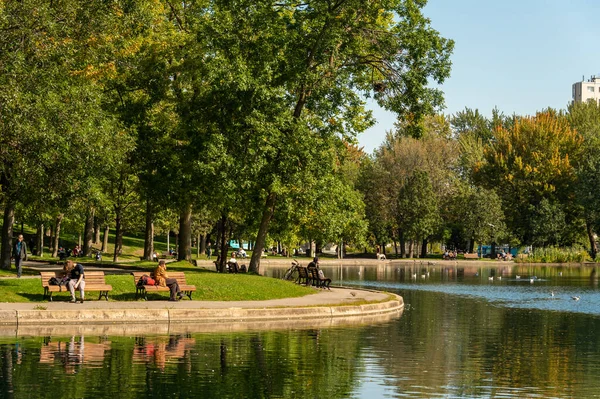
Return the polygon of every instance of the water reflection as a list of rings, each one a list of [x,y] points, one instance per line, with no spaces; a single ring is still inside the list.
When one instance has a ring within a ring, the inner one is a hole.
[[[111,344],[109,340],[99,343],[85,342],[84,336],[75,337],[71,336],[70,340],[66,342],[62,340],[53,341],[51,337],[46,337],[41,345],[39,362],[42,364],[61,364],[66,374],[74,374],[80,370],[83,365],[92,366],[101,366],[104,360],[105,352],[110,349]]]
[[[141,327],[132,332],[112,330],[55,332],[49,337],[26,337],[19,333],[0,338],[0,397],[89,397],[284,398],[377,398],[381,397],[442,398],[534,397],[571,398],[598,397],[600,365],[600,318],[596,309],[580,311],[594,303],[598,294],[595,268],[534,268],[515,266],[461,268],[448,265],[384,267],[378,265],[339,269],[337,279],[342,284],[390,290],[402,295],[406,304],[402,317],[382,322],[339,327],[290,325],[280,330],[234,331],[205,329],[199,332],[174,328],[167,333],[144,333]],[[65,373],[64,358],[77,373]],[[280,269],[271,269],[266,272],[276,276]],[[580,301],[571,300],[570,295],[581,295]],[[336,276],[332,266],[325,274]]]

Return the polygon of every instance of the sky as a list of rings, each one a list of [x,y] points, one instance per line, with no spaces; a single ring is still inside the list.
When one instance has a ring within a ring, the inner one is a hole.
[[[444,37],[455,40],[455,47],[451,57],[452,67],[451,77],[440,87],[444,94],[446,108],[441,112],[451,114],[466,108],[478,109],[488,117],[494,107],[507,114],[531,115],[540,110],[549,107],[564,109],[571,99],[572,84],[592,75],[600,75],[600,0],[430,0],[423,10],[424,15],[431,20],[431,26]],[[369,102],[378,124],[357,138],[367,153],[371,153],[384,141],[386,130],[392,130],[395,119],[394,115]]]

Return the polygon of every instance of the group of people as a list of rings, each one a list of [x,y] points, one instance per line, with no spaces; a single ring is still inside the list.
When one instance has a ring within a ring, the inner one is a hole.
[[[503,251],[505,250],[501,250],[497,255],[497,259],[500,260],[512,260],[512,255],[508,252]]]
[[[455,260],[457,257],[457,252],[455,251],[449,251],[446,249],[442,256],[443,260]]]

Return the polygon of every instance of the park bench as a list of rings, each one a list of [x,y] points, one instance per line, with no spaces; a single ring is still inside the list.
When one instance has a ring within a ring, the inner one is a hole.
[[[150,272],[144,271],[146,272],[132,272],[133,277],[136,288],[136,294],[135,298],[138,299],[140,296],[147,300],[147,292],[168,292],[170,291],[169,287],[165,286],[151,285],[147,285],[137,286],[138,282],[143,275],[151,276]],[[179,286],[181,291],[191,300],[192,298],[192,293],[196,291],[196,286],[187,284],[184,272],[172,272],[170,271],[167,273],[169,278],[173,278],[177,280]]]
[[[245,264],[240,265],[239,263],[235,262],[236,263],[231,262],[227,262],[227,269],[229,273],[235,273],[233,274],[241,273],[245,273],[247,272],[247,268]]]
[[[84,275],[85,283],[84,292],[99,291],[99,300],[103,297],[108,301],[108,292],[112,290],[112,286],[107,284],[106,285],[104,272],[100,271],[85,271]],[[53,276],[59,280],[64,276],[64,272],[60,271],[54,271],[52,272],[40,272],[42,286],[44,289],[44,294],[43,299],[47,298],[52,302],[52,294],[55,292],[59,292],[63,291],[68,292],[68,286],[50,285],[49,281]]]
[[[464,259],[479,259],[479,257],[477,253],[465,253],[464,255]]]
[[[318,269],[316,268],[307,268],[309,276],[313,286],[317,287],[318,288],[326,288],[330,290],[329,286],[331,282],[331,279],[327,278],[322,278],[319,276]]]
[[[175,258],[175,254],[170,254],[169,251],[165,251],[158,255],[158,259],[173,259]]]
[[[310,283],[310,277],[307,268],[302,266],[297,266],[298,276],[294,283],[306,285],[308,286]]]

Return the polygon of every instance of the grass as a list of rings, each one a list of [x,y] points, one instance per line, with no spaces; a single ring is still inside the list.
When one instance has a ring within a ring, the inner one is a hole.
[[[315,289],[298,285],[287,281],[250,274],[222,274],[193,267],[186,262],[177,262],[169,265],[169,270],[185,271],[187,283],[196,286],[197,290],[193,295],[194,300],[211,301],[264,300],[298,297],[314,293]],[[3,302],[47,302],[43,298],[43,290],[39,279],[1,279],[0,284]],[[106,282],[114,288],[109,294],[109,301],[135,301],[135,287],[132,275],[106,275]],[[148,300],[167,300],[169,293],[153,293],[148,295]],[[67,301],[70,297],[68,292],[53,293],[53,298],[57,301]],[[138,269],[153,270],[157,263],[148,262],[147,266],[142,264]],[[97,300],[97,293],[89,292],[86,296],[86,300]]]

